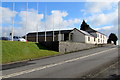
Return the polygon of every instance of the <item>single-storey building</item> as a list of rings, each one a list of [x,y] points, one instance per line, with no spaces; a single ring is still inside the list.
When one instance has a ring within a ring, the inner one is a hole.
[[[37,37],[38,37],[38,42],[40,42],[45,41],[45,37],[46,37],[46,41],[64,41],[79,42],[83,43],[96,44],[103,44],[107,43],[107,36],[102,33],[98,32],[99,31],[95,31],[89,32],[91,31],[86,31],[80,30],[76,28],[68,30],[58,30],[52,31],[40,32],[36,32],[28,33],[27,36],[27,40],[29,41],[36,42]],[[54,33],[54,37],[53,35]],[[36,36],[37,34],[38,36]]]

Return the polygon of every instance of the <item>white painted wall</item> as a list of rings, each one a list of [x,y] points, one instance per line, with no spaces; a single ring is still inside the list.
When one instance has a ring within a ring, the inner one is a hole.
[[[104,35],[104,43],[107,44],[108,37]]]
[[[96,36],[96,40],[95,43],[100,44],[106,44],[107,42],[107,38],[108,40],[107,36],[101,33],[97,32],[92,32],[94,33],[90,33],[95,36]]]
[[[97,39],[96,43],[99,44],[106,44],[107,42],[107,38],[108,40],[107,36],[106,36],[102,34],[97,32],[96,35],[97,33],[97,38],[95,39]]]
[[[97,42],[95,40],[94,42],[94,37],[85,35],[85,43],[94,44]],[[89,41],[88,39],[89,37]]]

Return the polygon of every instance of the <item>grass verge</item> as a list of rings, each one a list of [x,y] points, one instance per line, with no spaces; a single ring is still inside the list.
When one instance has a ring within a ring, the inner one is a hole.
[[[59,54],[59,52],[55,52],[55,51],[48,50],[44,47],[36,43],[32,42],[25,42],[11,41],[2,41],[2,64],[14,62],[19,61],[33,59],[35,58],[39,58],[52,55]]]

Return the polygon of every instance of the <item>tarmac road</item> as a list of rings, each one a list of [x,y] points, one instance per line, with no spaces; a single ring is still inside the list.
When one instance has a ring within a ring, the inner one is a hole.
[[[64,55],[52,57],[44,59],[37,60],[33,61],[26,62],[21,64],[17,64],[15,65],[11,68],[2,70],[2,74],[1,78],[79,78],[85,75],[86,75],[87,72],[91,72],[95,70],[93,69],[105,67],[101,65],[103,65],[107,64],[109,62],[118,58],[118,50],[117,46],[108,46],[106,47],[102,47],[86,50],[72,53]]]

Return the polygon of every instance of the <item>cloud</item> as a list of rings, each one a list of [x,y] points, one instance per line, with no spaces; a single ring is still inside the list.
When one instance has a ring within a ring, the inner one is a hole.
[[[116,27],[113,25],[111,26],[106,26],[98,28],[96,28],[94,29],[105,34],[108,36],[111,34],[109,33],[115,33],[118,37],[118,27]]]
[[[4,36],[9,37],[11,32],[12,32],[12,26],[10,27],[4,27],[0,28],[0,30],[2,34],[0,36]],[[20,36],[25,34],[24,29],[21,27],[14,27],[14,36]]]
[[[118,28],[113,26],[113,27],[110,28],[105,30],[105,29],[98,30],[101,32],[107,35],[108,37],[110,34],[111,33],[115,33],[118,37]]]
[[[21,18],[21,20],[19,24],[22,25],[23,28],[26,29],[27,34],[29,32],[37,31],[37,26],[39,31],[44,31],[46,28],[46,30],[61,29],[71,27],[69,26],[73,27],[73,25],[78,23],[82,20],[76,18],[74,19],[65,20],[64,18],[67,17],[68,13],[64,11],[54,10],[51,11],[51,15],[48,15],[38,14],[37,11],[34,10],[30,11],[26,12],[28,11],[21,11],[19,14],[19,15]],[[26,18],[27,16],[27,20],[26,22]],[[28,16],[25,15],[28,14]],[[41,20],[45,19],[44,20],[44,21]]]
[[[84,10],[88,13],[93,13],[91,14],[95,13],[99,13],[105,10],[110,10],[112,8],[112,4],[114,3],[108,2],[88,2],[85,4],[86,10]]]
[[[12,18],[16,16],[18,13],[19,19],[20,17],[19,22],[14,21],[16,26],[14,26],[14,35],[19,35],[17,36],[25,35],[27,32],[32,31],[37,31],[37,25],[38,27],[41,23],[41,19],[43,19],[44,15],[42,14],[38,14],[37,11],[36,11],[32,9],[31,9],[27,12],[28,11],[15,12],[14,10],[14,12],[9,9],[10,8],[5,8],[1,7],[2,11],[2,14],[5,14],[3,15],[2,16],[2,22],[1,20],[2,24],[6,24],[8,26],[3,26],[1,30],[2,30],[2,36],[9,36],[10,32],[12,32],[12,25],[8,23],[12,23]]]
[[[59,29],[68,28],[69,26],[69,28],[74,26],[74,24],[76,24],[80,22],[81,20],[77,18],[73,19],[66,20],[63,18],[67,17],[68,13],[64,11],[63,12],[58,10],[54,10],[50,12],[52,13],[52,14],[48,16],[47,17],[46,21],[45,24],[46,22],[46,27],[48,30],[51,29]]]
[[[90,16],[86,19],[90,22],[91,22],[92,25],[96,26],[105,25],[111,23],[115,23],[115,25],[118,19],[118,10],[117,9],[113,11],[113,12],[105,14],[105,13],[98,14]]]
[[[95,1],[93,0],[93,2],[89,2],[85,3],[85,9],[81,11],[84,12],[85,16],[87,15],[86,19],[89,24],[90,22],[90,27],[91,25],[93,29],[94,28],[99,31],[107,35],[111,34],[109,33],[114,33],[118,35],[118,3],[114,2],[115,1],[107,2],[105,1],[101,2]]]
[[[16,25],[15,23],[14,30],[14,35],[21,36],[25,35],[26,33],[38,31],[42,31],[46,29],[46,30],[61,29],[75,27],[73,26],[81,21],[81,20],[77,18],[71,19],[67,19],[67,20],[64,18],[68,16],[68,13],[66,11],[54,10],[51,11],[51,15],[48,15],[47,14],[46,19],[45,18],[44,20],[45,16],[44,14],[38,14],[36,10],[32,9],[30,9],[27,11],[13,12],[12,14],[12,10],[11,12],[8,8],[2,8],[5,9],[4,12],[7,16],[4,16],[4,22],[8,22],[4,24],[6,24],[9,25],[7,24],[11,22],[13,17],[17,15],[17,18],[19,15],[19,21],[15,21]],[[9,36],[9,33],[12,32],[12,25],[7,26],[1,27],[3,28],[2,30],[2,34],[3,32],[2,36]],[[6,14],[9,13],[10,13],[10,15]]]
[[[0,17],[3,19],[0,19],[0,24],[3,23],[12,23],[12,18],[16,16],[15,15],[18,13],[15,11],[13,11],[8,8],[0,7],[0,11],[3,11],[0,13]]]
[[[0,12],[1,10],[0,15],[0,19],[1,17],[0,22],[0,36],[9,36],[10,31],[11,33],[12,28],[11,23],[12,25],[13,17],[15,17],[17,13],[16,11],[13,11],[8,8],[0,7]],[[2,26],[2,24],[7,24],[7,26]],[[8,26],[8,24],[9,24],[9,25]]]
[[[91,23],[92,26],[96,27],[106,25],[111,25],[109,24],[116,26],[117,26],[118,22],[117,23],[118,17],[118,4],[113,2],[89,2],[85,3],[85,6],[86,10],[82,10],[86,15],[90,15],[86,17],[86,20],[90,23]]]
[[[36,10],[31,10],[27,11],[22,11],[17,15],[19,15],[21,19],[19,23],[22,27],[24,29],[24,33],[25,31],[26,33],[30,31],[37,31],[37,27],[41,25],[42,24],[41,21],[43,19],[44,15],[42,14],[38,14]]]
[[[11,34],[12,27],[3,27],[1,28],[2,34],[1,36],[9,36],[10,32]]]
[[[60,28],[61,27],[60,24],[61,26],[64,20],[62,19],[68,15],[68,13],[66,12],[62,12],[58,10],[54,10],[50,12],[53,14],[47,16],[46,18],[45,25],[46,23],[46,27],[47,29],[56,28]]]
[[[109,29],[113,28],[113,26],[104,26],[106,27],[96,28],[94,29],[96,30],[111,30]]]

